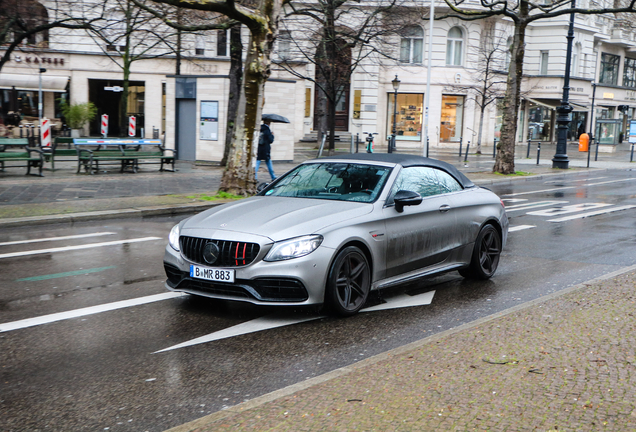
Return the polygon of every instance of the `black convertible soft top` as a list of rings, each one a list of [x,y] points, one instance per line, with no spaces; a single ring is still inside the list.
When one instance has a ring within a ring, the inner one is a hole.
[[[334,161],[335,160],[362,162],[378,162],[391,163],[403,166],[403,167],[422,166],[437,168],[447,172],[460,182],[464,188],[468,188],[475,187],[474,183],[469,179],[454,166],[446,162],[435,159],[414,155],[407,154],[385,153],[354,153],[327,157],[308,161],[309,162]]]

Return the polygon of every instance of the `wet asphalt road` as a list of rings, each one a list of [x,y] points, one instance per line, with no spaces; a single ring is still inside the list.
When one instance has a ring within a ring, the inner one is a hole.
[[[466,281],[454,272],[373,297],[374,305],[405,291],[415,299],[434,290],[432,304],[366,313],[347,319],[320,318],[293,325],[240,335],[157,353],[167,348],[266,316],[301,318],[317,317],[314,310],[285,311],[188,297],[171,297],[163,287],[162,255],[169,230],[179,219],[169,218],[33,227],[0,231],[0,329],[12,328],[0,334],[0,429],[10,431],[65,430],[160,431],[334,369],[636,263],[636,208],[616,209],[636,203],[636,171],[621,170],[572,174],[556,180],[535,180],[491,187],[506,201],[512,228],[496,278],[485,282]],[[82,314],[55,316],[48,322],[26,322],[21,320],[119,302],[112,311],[87,310]],[[66,249],[13,257],[8,254],[89,244],[85,249]],[[13,244],[8,242],[83,235],[93,236]],[[607,213],[581,218],[583,214],[603,211]],[[134,299],[145,299],[146,304],[133,304]]]

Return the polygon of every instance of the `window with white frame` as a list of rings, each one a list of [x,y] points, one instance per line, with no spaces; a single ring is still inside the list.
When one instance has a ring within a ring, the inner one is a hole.
[[[285,30],[280,30],[277,40],[278,44],[278,55],[281,60],[290,60],[292,56],[292,36],[291,31]]]
[[[449,30],[447,38],[446,65],[462,66],[463,60],[463,43],[464,35],[462,29],[459,27],[454,27]]]
[[[413,63],[417,64],[422,63],[423,41],[423,31],[421,27],[416,25],[405,27],[402,31],[402,35],[400,49],[400,62],[407,63]]]
[[[579,66],[581,57],[581,45],[580,43],[576,43],[573,50],[571,62],[571,75],[574,76],[579,76],[579,72],[580,68]]]
[[[636,59],[628,58],[626,56],[624,65],[623,86],[632,88],[636,88]]]
[[[509,70],[511,59],[511,48],[513,41],[512,37],[508,37],[506,43],[506,47],[504,63],[504,70]]]
[[[548,71],[549,51],[540,51],[540,75],[547,75]]]
[[[196,36],[195,34],[195,55],[204,55],[205,53],[205,37],[202,35],[197,34]]]
[[[599,80],[601,84],[617,85],[618,81],[618,75],[620,59],[620,56],[610,54],[606,53],[601,53],[601,64]]]
[[[228,57],[230,54],[230,39],[229,34],[230,30],[217,30],[217,50],[216,55],[222,57]]]

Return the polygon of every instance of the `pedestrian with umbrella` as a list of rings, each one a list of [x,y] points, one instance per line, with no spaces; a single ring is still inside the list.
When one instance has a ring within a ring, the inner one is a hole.
[[[274,135],[270,127],[271,123],[274,122],[289,123],[288,119],[282,116],[275,114],[263,114],[262,118],[263,122],[261,126],[257,154],[257,158],[255,168],[255,178],[257,181],[259,167],[261,161],[265,161],[268,170],[272,181],[276,179],[271,158],[271,145],[274,140]]]

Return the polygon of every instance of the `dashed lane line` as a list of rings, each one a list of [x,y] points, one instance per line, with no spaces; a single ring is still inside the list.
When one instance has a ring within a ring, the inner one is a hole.
[[[0,258],[8,258],[32,255],[78,250],[117,245],[131,243],[143,242],[147,241],[164,240],[159,237],[145,237],[143,238],[137,238],[122,240],[107,242],[78,245],[63,247],[16,252],[10,253],[0,254]]]
[[[529,229],[536,228],[536,226],[534,225],[520,225],[516,226],[510,226],[508,232],[514,232]]]
[[[186,296],[187,294],[172,292],[159,294],[105,304],[58,313],[0,324],[0,333],[61,321],[109,311],[156,302],[164,300]]]
[[[110,235],[114,235],[114,232],[99,232],[97,233],[93,233],[77,235],[65,236],[44,238],[24,240],[17,241],[3,242],[0,243],[0,246],[16,245],[50,241],[57,241],[73,239],[85,238],[103,236]]]

